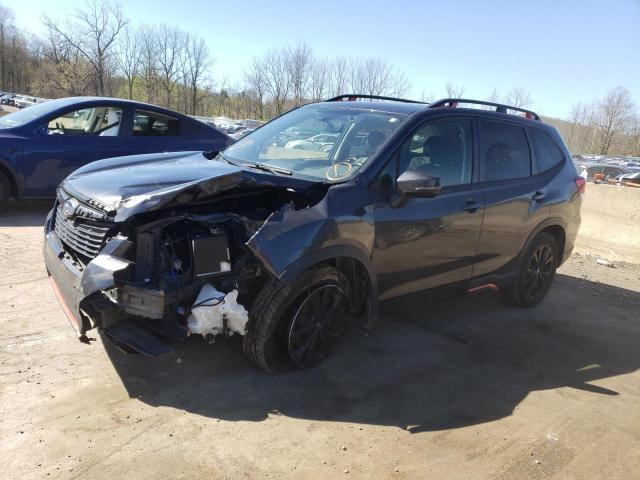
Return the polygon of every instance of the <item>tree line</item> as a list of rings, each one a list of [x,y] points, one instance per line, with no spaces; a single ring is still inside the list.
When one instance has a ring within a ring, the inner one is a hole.
[[[571,151],[577,153],[595,153],[603,155],[613,155],[618,154],[640,156],[640,111],[634,103],[630,91],[620,86],[611,90],[602,98],[575,104],[572,108],[567,122],[560,128]]]
[[[83,7],[64,19],[43,16],[44,35],[38,37],[16,28],[14,14],[10,9],[0,5],[0,90],[50,98],[74,95],[94,95],[119,97],[145,101],[193,115],[269,119],[299,105],[348,92],[401,97],[408,93],[412,86],[405,74],[383,59],[316,55],[307,43],[272,49],[252,58],[245,68],[241,77],[232,81],[225,75],[214,77],[215,59],[205,40],[196,34],[171,25],[134,24],[126,18],[120,6],[107,0],[87,0]],[[573,152],[640,155],[640,123],[638,112],[627,90],[619,86],[600,100],[575,105],[567,122],[553,121],[560,128]],[[530,93],[518,86],[502,96],[495,88],[486,100],[527,108],[534,104]],[[446,82],[447,97],[458,98],[464,97],[464,86]],[[425,102],[435,100],[435,96],[423,90],[420,99]]]

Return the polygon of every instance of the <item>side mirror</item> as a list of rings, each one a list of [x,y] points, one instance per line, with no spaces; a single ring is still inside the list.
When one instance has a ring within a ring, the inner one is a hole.
[[[407,170],[400,175],[397,179],[397,189],[399,193],[405,196],[424,197],[432,198],[438,195],[441,189],[440,178],[417,170]]]

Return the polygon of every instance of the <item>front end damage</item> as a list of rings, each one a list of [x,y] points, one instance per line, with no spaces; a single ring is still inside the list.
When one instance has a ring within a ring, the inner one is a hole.
[[[328,187],[315,183],[298,189],[283,186],[262,184],[244,178],[239,181],[227,181],[224,188],[211,188],[212,182],[203,182],[123,201],[120,209],[91,200],[69,186],[62,185],[56,205],[47,218],[44,251],[45,260],[55,291],[78,336],[84,340],[88,331],[97,328],[110,340],[126,352],[156,355],[171,351],[171,344],[182,342],[192,332],[206,336],[244,334],[257,291],[274,275],[272,263],[261,249],[269,242],[269,228],[288,212],[299,212],[304,219],[325,196]],[[209,193],[205,196],[200,185],[208,185]],[[289,246],[283,244],[276,247],[286,252]]]

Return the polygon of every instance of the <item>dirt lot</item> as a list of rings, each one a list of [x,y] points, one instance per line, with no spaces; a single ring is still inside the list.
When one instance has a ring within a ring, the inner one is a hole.
[[[45,205],[21,205],[0,217],[1,312],[0,349],[0,460],[3,479],[56,478],[382,478],[617,479],[640,478],[640,264],[620,263],[621,258],[639,262],[640,191],[590,186],[583,211],[583,231],[576,254],[560,270],[549,296],[537,309],[524,310],[504,305],[493,293],[435,299],[423,298],[386,304],[379,326],[367,337],[354,327],[329,363],[310,372],[272,376],[261,373],[242,355],[238,337],[211,346],[194,337],[173,356],[155,359],[126,356],[105,346],[98,335],[90,346],[77,341],[48,284],[40,252]],[[615,268],[598,265],[589,252],[614,260]]]

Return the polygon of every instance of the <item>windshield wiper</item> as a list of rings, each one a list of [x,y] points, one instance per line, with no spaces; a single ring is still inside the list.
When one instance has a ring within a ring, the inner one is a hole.
[[[245,166],[243,165],[235,162],[226,157],[222,152],[219,152],[217,156],[214,158],[217,160],[219,156],[219,158],[229,164],[232,165],[240,167]]]
[[[246,166],[271,173],[278,173],[286,175],[292,175],[292,171],[284,168],[257,162],[252,162],[242,165]]]
[[[227,157],[221,152],[218,155],[219,158],[229,164],[240,167],[246,167],[253,168],[275,174],[276,173],[287,175],[292,175],[292,171],[284,168],[270,165],[258,162],[236,162],[231,160]]]

